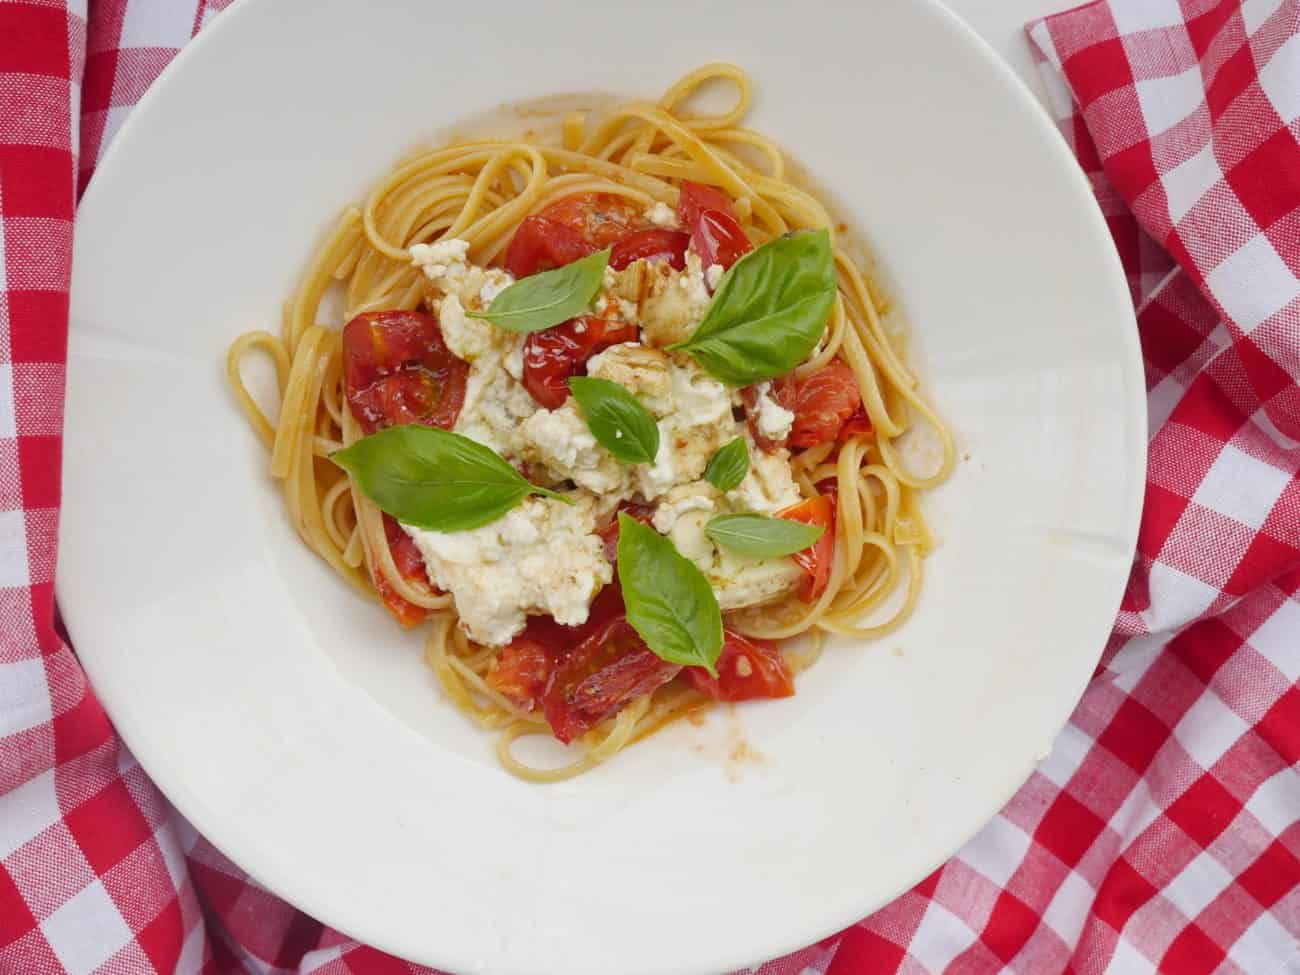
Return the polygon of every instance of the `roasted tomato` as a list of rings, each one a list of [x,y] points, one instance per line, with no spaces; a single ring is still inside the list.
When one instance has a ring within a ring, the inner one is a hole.
[[[566,629],[547,616],[532,617],[524,631],[499,653],[485,679],[487,684],[522,710],[531,711],[536,707],[544,691],[555,664],[568,645]]]
[[[398,572],[404,580],[417,587],[433,592],[422,555],[415,543],[390,515],[383,514],[383,523],[388,546]],[[385,606],[401,625],[408,628],[419,624],[429,617],[429,610],[411,603],[396,591],[386,577],[377,573],[374,580],[376,590]]]
[[[570,195],[553,202],[541,211],[540,216],[576,231],[594,251],[613,246],[630,234],[651,226],[645,217],[642,206],[631,200],[614,194],[594,192]]]
[[[716,665],[718,677],[714,679],[703,667],[687,667],[685,672],[694,687],[714,700],[731,702],[754,699],[788,697],[794,694],[793,674],[775,642],[745,637],[727,628],[724,632],[724,643]]]
[[[614,714],[631,701],[650,693],[677,675],[682,667],[667,662],[651,652],[624,616],[617,616],[606,622],[566,655],[553,672],[542,698],[543,712],[556,738],[568,744]]]
[[[728,268],[753,247],[736,218],[729,198],[716,188],[687,181],[682,184],[679,197],[678,212],[680,220],[690,231],[691,245],[705,268],[715,264]]]
[[[874,428],[863,404],[859,403],[857,408],[841,427],[837,437],[838,441],[843,442],[856,435],[872,434]]]
[[[486,682],[522,710],[531,711],[538,705],[555,666],[589,636],[613,619],[624,617],[626,612],[618,582],[605,586],[592,602],[587,621],[579,626],[564,626],[555,622],[550,616],[535,616],[530,618],[524,631],[500,652],[486,678]]]
[[[566,401],[570,393],[567,382],[570,377],[584,374],[586,361],[602,350],[612,345],[637,340],[638,330],[634,325],[584,315],[547,329],[529,333],[524,346],[522,384],[538,404],[548,409],[558,408]]]
[[[417,311],[381,311],[360,314],[347,323],[342,334],[344,391],[352,413],[366,434],[384,427],[415,422],[447,429],[453,427],[464,400],[468,366],[446,349],[436,317]]]
[[[580,232],[565,224],[550,220],[543,216],[529,216],[523,220],[512,238],[503,258],[503,267],[518,279],[538,272],[558,268],[593,253],[597,249]]]
[[[825,530],[821,537],[810,547],[794,554],[792,558],[807,573],[808,579],[800,595],[804,602],[811,603],[821,596],[825,590],[830,577],[834,552],[835,514],[835,494],[821,494],[778,512],[778,517],[813,525],[823,526]]]
[[[666,262],[676,270],[683,270],[685,266],[685,254],[691,240],[690,233],[666,229],[653,228],[630,234],[613,246],[609,266],[618,272],[637,260]]]
[[[787,442],[792,447],[809,447],[838,439],[845,422],[851,418],[861,405],[861,394],[854,374],[846,363],[837,358],[811,375],[796,382],[792,402],[785,405],[794,411],[795,417]]]
[[[619,538],[619,523],[617,515],[620,511],[647,525],[652,524],[653,506],[624,501],[620,503],[617,511],[610,522],[596,531],[602,540],[607,556],[612,563],[616,563],[617,555],[617,546]]]

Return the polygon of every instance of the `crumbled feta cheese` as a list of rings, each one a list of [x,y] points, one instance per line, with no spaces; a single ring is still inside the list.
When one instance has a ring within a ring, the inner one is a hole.
[[[646,210],[645,215],[646,219],[656,226],[664,228],[675,228],[677,224],[676,216],[672,208],[662,202],[656,202]]]
[[[739,511],[772,514],[798,503],[801,499],[800,491],[793,478],[789,462],[789,452],[783,448],[769,453],[758,449],[747,432],[745,436],[750,456],[750,467],[743,481],[734,489],[726,493],[728,502]]]
[[[684,271],[677,271],[665,262],[635,261],[622,271],[607,276],[606,291],[611,295],[636,307],[622,310],[636,312],[623,317],[641,323],[645,345],[662,347],[687,339],[707,311],[711,298],[704,280],[704,273],[697,255],[688,252]]]
[[[616,494],[618,501],[626,490],[629,469],[621,464],[598,444],[571,401],[556,410],[538,410],[523,423],[521,430],[523,441],[522,452],[527,459],[541,463],[556,480],[571,480],[582,488],[600,495]]]
[[[715,291],[723,276],[726,269],[721,265],[716,263],[709,266],[706,272],[705,277],[707,285],[710,291]]]
[[[523,422],[540,409],[529,394],[504,368],[502,355],[485,355],[472,362],[466,385],[464,401],[453,430],[491,448],[509,459],[519,453],[523,444],[521,433]]]
[[[421,269],[428,278],[437,284],[443,284],[447,279],[462,276],[467,266],[468,241],[457,238],[450,238],[436,241],[430,244],[416,244],[408,249],[413,265]]]
[[[483,308],[487,308],[498,295],[513,283],[513,277],[505,273],[491,277],[480,286],[479,297]]]
[[[522,377],[523,367],[523,353],[525,341],[521,340],[513,343],[504,357],[503,364],[508,374],[513,378],[519,381]]]
[[[587,375],[617,383],[633,393],[648,410],[658,418],[674,410],[673,383],[668,356],[659,350],[646,348],[635,342],[614,345],[592,357],[587,363]]]
[[[716,490],[707,482],[699,481],[672,488],[660,502],[653,516],[653,524],[656,530],[663,534],[668,534],[680,518],[688,512],[701,511],[710,514],[714,511],[717,495]]]
[[[593,534],[596,519],[590,503],[567,505],[555,499],[531,497],[489,525],[469,531],[440,533],[405,526],[424,558],[432,582],[453,595],[460,621],[470,638],[486,645],[503,646],[523,629],[529,614],[547,614],[563,625],[578,625],[586,621],[593,596],[612,579],[612,569],[599,538]]]
[[[449,350],[458,358],[471,363],[485,357],[497,358],[506,351],[508,345],[522,346],[521,337],[492,325],[488,320],[469,317],[459,297],[453,294],[441,299],[437,304],[439,322],[443,338]]]
[[[771,382],[762,382],[757,388],[757,399],[756,424],[759,433],[770,440],[784,443],[790,432],[795,416],[793,412],[783,407],[770,396]]]

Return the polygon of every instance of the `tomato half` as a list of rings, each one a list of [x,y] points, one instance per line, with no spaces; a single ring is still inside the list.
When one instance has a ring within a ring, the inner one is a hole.
[[[821,596],[829,582],[834,554],[835,504],[835,494],[821,494],[778,512],[777,517],[800,522],[806,524],[823,526],[825,530],[819,539],[811,546],[790,556],[807,573],[808,579],[800,595],[804,603],[811,603]]]
[[[635,325],[587,316],[582,316],[553,327],[530,333],[524,344],[522,384],[539,405],[548,409],[555,409],[564,404],[570,394],[567,381],[570,377],[584,374],[586,362],[597,353],[612,345],[636,340],[639,332]]]
[[[679,220],[690,230],[691,247],[699,257],[705,269],[716,263],[727,269],[753,247],[736,218],[730,199],[720,189],[687,181],[681,184],[678,207]]]
[[[609,266],[618,272],[637,260],[664,261],[677,270],[685,269],[685,253],[692,238],[687,232],[656,228],[631,233],[613,246]]]
[[[542,271],[558,268],[580,259],[597,250],[581,233],[569,226],[540,216],[529,216],[520,223],[506,250],[503,260],[503,267],[516,278],[523,278]]]
[[[786,405],[796,413],[788,439],[789,446],[806,448],[837,439],[843,426],[861,405],[861,395],[856,378],[848,365],[837,358],[811,375],[796,383],[792,402]]]
[[[391,515],[383,514],[383,524],[387,543],[395,565],[402,578],[413,585],[433,592],[427,573],[423,557],[415,543]],[[429,617],[431,611],[410,602],[398,593],[384,575],[376,573],[374,580],[376,590],[386,608],[404,628],[414,627]]]
[[[792,673],[777,644],[772,641],[748,638],[727,628],[724,632],[724,643],[716,665],[718,677],[714,679],[703,667],[689,667],[684,671],[695,688],[717,701],[730,702],[764,698],[778,698],[792,696],[795,692]]]
[[[416,423],[448,429],[453,426],[463,403],[469,365],[454,356],[444,343],[437,319],[433,315],[415,311],[380,311],[360,314],[347,323],[342,334],[343,375],[345,396],[352,413],[366,434],[387,426]]]
[[[650,226],[642,206],[627,198],[611,193],[591,192],[570,195],[555,201],[541,211],[540,216],[552,222],[566,226],[579,234],[593,251],[614,245],[631,233]]]
[[[651,652],[624,616],[618,616],[608,621],[567,654],[552,674],[542,698],[542,708],[556,738],[568,744],[614,714],[631,701],[650,693],[676,676],[682,667],[667,662]]]

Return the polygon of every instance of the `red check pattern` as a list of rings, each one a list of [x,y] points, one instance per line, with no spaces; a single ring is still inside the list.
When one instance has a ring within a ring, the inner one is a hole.
[[[1104,661],[1052,753],[1000,815],[947,864],[905,895],[847,931],[755,970],[762,975],[1093,972],[1258,975],[1300,971],[1300,378],[1300,9],[1292,0],[1113,0],[1092,3],[1028,26],[1052,107],[1094,189],[1129,277],[1145,356],[1151,419],[1146,511],[1130,583]],[[128,112],[162,68],[229,0],[111,0],[84,5],[57,0],[0,0],[0,973],[290,972],[365,975],[423,971],[329,930],[258,887],[178,818],[114,734],[60,629],[53,594],[72,218],[77,191]]]

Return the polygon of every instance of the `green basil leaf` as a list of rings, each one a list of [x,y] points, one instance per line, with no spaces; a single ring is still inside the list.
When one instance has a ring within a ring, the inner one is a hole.
[[[659,447],[660,438],[658,426],[648,410],[625,388],[611,381],[589,377],[572,377],[568,383],[588,428],[599,444],[624,463],[654,463]]]
[[[453,532],[481,527],[504,515],[530,494],[540,494],[573,504],[572,499],[529,483],[510,464],[491,449],[461,435],[416,423],[380,430],[331,455],[330,459],[350,474],[365,495],[382,510],[405,524],[437,532]]]
[[[750,468],[750,460],[747,446],[743,438],[736,438],[716,451],[710,459],[704,472],[704,478],[720,491],[730,491],[739,485],[744,479]]]
[[[711,519],[705,526],[705,534],[717,544],[742,555],[763,558],[790,555],[812,546],[824,533],[825,527],[757,514],[741,514],[721,515]]]
[[[619,516],[619,537],[617,549],[617,567],[629,622],[654,653],[669,662],[706,668],[716,678],[715,665],[722,648],[723,637],[721,611],[709,582],[696,566],[677,552],[670,539],[622,512]]]
[[[602,286],[611,251],[608,248],[554,270],[537,273],[515,282],[497,294],[486,312],[467,312],[468,317],[485,318],[500,328],[519,333],[536,331],[559,324],[584,312]]]
[[[826,328],[836,293],[833,252],[827,230],[797,232],[774,239],[741,258],[725,274],[700,325],[687,340],[669,347],[687,352],[710,374],[731,387],[743,387],[783,375],[808,358]]]

